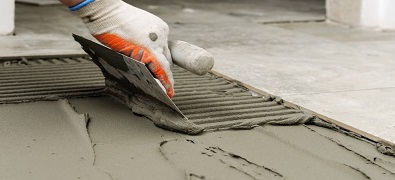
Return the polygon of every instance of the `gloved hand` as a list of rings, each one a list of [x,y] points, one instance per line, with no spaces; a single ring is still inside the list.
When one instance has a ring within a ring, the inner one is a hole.
[[[83,21],[93,36],[99,41],[112,49],[147,65],[148,68],[164,87],[168,96],[171,97],[174,95],[174,82],[171,70],[172,60],[168,45],[168,41],[169,29],[167,24],[160,18],[150,13],[130,5],[120,0],[87,0],[82,3],[89,3],[80,8],[71,7],[70,9],[76,13]]]

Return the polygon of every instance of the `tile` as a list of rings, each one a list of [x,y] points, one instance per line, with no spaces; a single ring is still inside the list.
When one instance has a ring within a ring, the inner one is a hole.
[[[240,81],[258,88],[280,96],[296,94],[321,93],[343,91],[351,91],[368,89],[395,87],[395,70],[394,72],[395,62],[388,55],[381,53],[376,56],[370,55],[368,51],[358,53],[358,49],[338,44],[322,44],[322,46],[327,48],[320,48],[311,44],[304,46],[304,50],[297,49],[297,45],[290,45],[274,47],[272,45],[270,50],[264,49],[243,47],[233,48],[209,48],[216,58],[214,69],[231,77]],[[328,48],[338,51],[336,52],[329,51]],[[315,50],[315,52],[310,51]]]
[[[272,26],[278,27],[311,35],[340,42],[354,42],[364,44],[370,41],[384,41],[395,40],[395,32],[391,31],[380,31],[372,29],[352,28],[336,24],[329,23],[325,22],[319,23],[290,23],[276,24],[272,24]]]
[[[271,0],[260,1],[252,0],[248,0],[240,2],[238,1],[231,1],[221,0],[213,1],[209,2],[209,6],[205,3],[198,2],[191,0],[171,1],[171,4],[181,6],[185,10],[189,12],[194,11],[204,10],[206,11],[217,12],[224,15],[240,18],[249,21],[258,23],[282,21],[314,20],[321,19],[325,19],[325,1],[321,0],[287,0],[283,1]],[[168,1],[164,1],[161,5],[165,4],[169,4]],[[153,2],[149,4],[154,5],[159,3]]]
[[[381,41],[377,40],[373,40],[365,43],[351,42],[346,43],[349,45],[363,49],[372,49],[378,51],[387,53],[393,55],[393,52],[395,52],[395,40],[389,40]]]
[[[56,55],[79,54],[85,54],[78,44],[74,41],[68,40],[14,40],[11,42],[0,42],[0,55],[1,57],[20,56],[35,56]]]
[[[395,142],[395,123],[394,119],[395,115],[395,97],[393,96],[395,93],[395,88],[389,88],[385,89],[381,89],[358,91],[331,93],[308,94],[304,95],[297,95],[283,96],[283,98],[289,101],[308,109],[324,115],[351,126],[391,142]]]

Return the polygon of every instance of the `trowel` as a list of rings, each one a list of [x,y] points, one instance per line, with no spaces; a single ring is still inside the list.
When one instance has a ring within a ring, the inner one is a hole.
[[[84,51],[90,55],[93,61],[101,70],[105,78],[105,83],[108,94],[115,99],[131,108],[133,112],[147,117],[156,125],[162,128],[173,131],[189,134],[197,134],[202,132],[204,128],[191,122],[187,118],[167,95],[163,90],[161,86],[148,69],[145,64],[130,58],[112,50],[102,45],[89,40],[77,35],[73,34],[74,39],[81,44]],[[210,71],[214,63],[212,55],[203,49],[182,41],[169,42],[169,48],[172,54],[173,62],[178,65],[198,75],[202,75]]]

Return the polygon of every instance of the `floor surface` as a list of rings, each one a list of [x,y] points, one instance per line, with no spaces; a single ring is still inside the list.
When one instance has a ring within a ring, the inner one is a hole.
[[[395,69],[394,52],[395,32],[381,32],[369,30],[355,29],[324,22],[325,15],[324,0],[266,0],[262,1],[250,0],[241,2],[220,0],[207,2],[197,2],[190,0],[168,0],[159,2],[151,1],[132,1],[135,5],[154,13],[163,18],[170,26],[172,39],[184,40],[206,48],[214,54],[216,59],[215,70],[262,90],[280,96],[289,101],[389,141],[395,142],[394,99],[391,95],[395,93]],[[72,32],[89,38],[89,34],[81,21],[61,6],[50,6],[42,7],[16,4],[16,36],[0,36],[0,56],[24,56],[51,54],[68,54],[83,53],[78,44],[73,41],[71,34]]]
[[[209,179],[224,180],[257,179],[293,179],[297,180],[312,179],[357,179],[390,180],[395,178],[395,157],[380,154],[373,143],[357,139],[335,131],[320,127],[308,125],[290,126],[275,126],[269,125],[249,130],[238,130],[209,132],[194,136],[190,136],[167,131],[157,127],[146,118],[136,115],[125,106],[108,97],[92,97],[66,100],[33,102],[17,104],[2,104],[0,110],[0,139],[2,143],[0,150],[0,179],[38,179],[82,179],[91,180],[157,179],[188,180]]]

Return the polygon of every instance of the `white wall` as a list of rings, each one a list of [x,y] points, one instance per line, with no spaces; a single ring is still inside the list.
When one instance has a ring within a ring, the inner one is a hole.
[[[383,29],[395,29],[395,0],[326,0],[327,15],[328,19],[332,21],[352,26],[357,26],[374,28]]]
[[[326,7],[327,17],[331,20],[341,23],[350,25],[355,26],[359,25],[360,20],[361,8],[361,0],[327,0],[326,3]]]
[[[0,35],[7,35],[12,34],[14,30],[15,6],[15,1],[13,0],[0,0]]]
[[[381,1],[380,6],[380,21],[379,26],[385,28],[391,29],[395,29],[395,1],[393,0],[379,0]],[[369,0],[371,1],[373,0]]]

